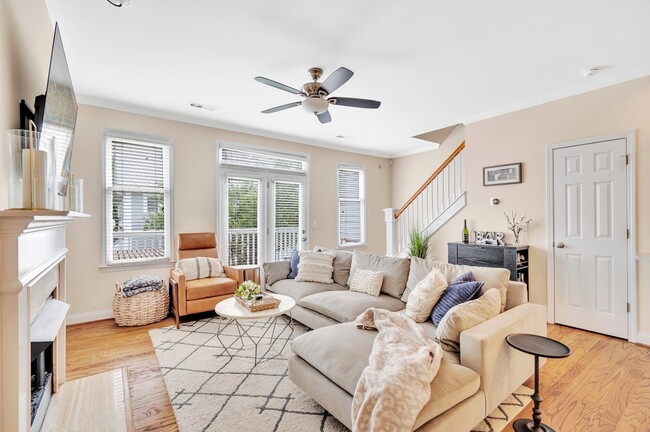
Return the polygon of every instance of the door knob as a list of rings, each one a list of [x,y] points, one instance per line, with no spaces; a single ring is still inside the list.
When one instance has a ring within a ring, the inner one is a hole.
[[[560,242],[556,243],[556,248],[560,248],[560,249],[565,247],[564,243]]]

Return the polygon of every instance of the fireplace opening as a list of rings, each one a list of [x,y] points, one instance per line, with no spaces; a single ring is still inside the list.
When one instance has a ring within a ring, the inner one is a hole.
[[[52,392],[53,356],[53,342],[31,342],[31,423],[33,424],[39,412],[46,412]],[[43,406],[41,411],[41,404]]]

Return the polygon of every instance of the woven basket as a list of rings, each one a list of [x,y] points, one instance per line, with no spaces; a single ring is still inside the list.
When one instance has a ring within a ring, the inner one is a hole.
[[[121,294],[121,285],[116,283],[116,290],[113,301],[113,310],[115,320],[118,326],[138,326],[150,324],[160,321],[168,316],[169,310],[169,295],[168,290],[163,287],[161,289],[137,294],[131,297],[123,297]]]

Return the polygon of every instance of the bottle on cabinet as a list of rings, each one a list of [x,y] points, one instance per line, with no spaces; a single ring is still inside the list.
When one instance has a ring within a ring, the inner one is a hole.
[[[462,242],[466,244],[469,244],[469,231],[468,229],[466,220],[464,220],[464,227],[462,233]]]

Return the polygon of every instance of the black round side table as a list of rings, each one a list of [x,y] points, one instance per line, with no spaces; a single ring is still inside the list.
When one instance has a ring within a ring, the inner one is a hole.
[[[539,357],[550,358],[564,358],[569,356],[571,352],[567,346],[555,340],[542,336],[530,334],[511,334],[506,337],[507,343],[514,348],[522,352],[533,355],[535,360],[535,386],[534,393],[531,397],[534,403],[532,419],[520,419],[514,422],[513,429],[517,432],[555,432],[553,428],[541,422],[542,418],[540,406],[543,399],[539,393]]]

